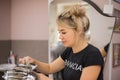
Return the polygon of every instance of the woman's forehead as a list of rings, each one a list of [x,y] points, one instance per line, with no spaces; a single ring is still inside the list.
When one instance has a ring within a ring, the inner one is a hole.
[[[68,25],[64,23],[60,24],[58,24],[58,29],[65,29],[63,30],[68,29],[72,28]]]
[[[58,31],[65,31],[66,29],[66,27],[62,26],[59,25],[58,27]]]
[[[67,31],[71,31],[75,30],[69,27],[63,26],[58,26],[58,31],[60,32],[65,31],[69,32]]]

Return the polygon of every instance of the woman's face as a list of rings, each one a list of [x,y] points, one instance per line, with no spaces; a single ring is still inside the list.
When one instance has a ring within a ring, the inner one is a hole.
[[[71,28],[70,28],[66,25],[65,27],[63,26],[58,25],[58,29],[60,36],[59,34],[59,38],[60,38],[62,42],[65,47],[72,47],[74,45],[76,37],[75,39],[75,30]]]

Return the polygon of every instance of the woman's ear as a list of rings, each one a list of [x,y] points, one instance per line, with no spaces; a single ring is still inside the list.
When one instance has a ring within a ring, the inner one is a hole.
[[[76,30],[79,35],[81,35],[83,33],[83,29],[81,28],[77,28],[77,30]]]

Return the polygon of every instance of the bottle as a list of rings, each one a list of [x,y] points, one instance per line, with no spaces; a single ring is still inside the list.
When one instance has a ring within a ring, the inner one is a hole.
[[[10,54],[10,64],[15,64],[15,56],[12,51],[11,49]]]

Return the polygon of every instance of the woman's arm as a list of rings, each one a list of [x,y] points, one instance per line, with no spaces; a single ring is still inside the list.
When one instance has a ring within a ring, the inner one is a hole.
[[[41,80],[53,80],[51,79],[47,76],[41,73],[37,73],[38,79]]]
[[[101,69],[101,66],[97,65],[93,66],[89,66],[84,68],[82,72],[82,74],[80,80],[97,80],[99,74]]]
[[[41,72],[47,74],[54,73],[59,71],[64,68],[64,66],[65,62],[63,61],[61,57],[59,57],[51,63],[49,64],[38,61],[37,61],[34,63],[38,65],[37,69]]]
[[[64,60],[60,57],[59,57],[51,63],[50,64],[42,62],[39,61],[28,56],[26,57],[25,57],[19,60],[19,62],[24,64],[27,63],[32,63],[37,65],[37,70],[38,70],[43,73],[48,74],[57,72],[64,68],[64,64],[65,64]]]
[[[102,48],[100,50],[102,57],[105,57],[107,55],[109,48],[110,43],[109,43]]]
[[[103,47],[102,49],[100,49],[101,54],[103,58],[107,55],[107,53],[104,49]]]

